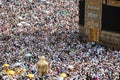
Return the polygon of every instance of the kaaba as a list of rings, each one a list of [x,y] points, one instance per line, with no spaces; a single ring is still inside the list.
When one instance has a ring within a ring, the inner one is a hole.
[[[109,5],[103,5],[102,8],[102,30],[110,31],[111,32],[120,33],[120,7],[117,7]]]
[[[85,39],[89,41],[93,41],[103,44],[105,46],[111,47],[114,48],[118,48],[119,50],[120,46],[120,1],[118,0],[80,0],[79,3],[79,21],[80,29],[79,27],[80,33],[80,37],[84,37]]]

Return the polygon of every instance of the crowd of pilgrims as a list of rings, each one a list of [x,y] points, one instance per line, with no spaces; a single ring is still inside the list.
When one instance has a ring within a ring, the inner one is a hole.
[[[78,1],[80,0],[0,0],[0,80],[120,80],[120,50],[118,50],[107,48],[101,45],[94,42],[90,42],[82,41],[82,40],[79,36],[79,27],[78,22],[79,20],[78,15],[79,17],[78,8]],[[39,60],[40,56],[45,56],[46,61],[48,61],[49,65],[49,69],[48,73],[43,76],[39,75],[38,76],[37,66],[36,64]],[[3,64],[9,64],[8,68],[15,71],[16,72],[14,75],[10,75],[6,73],[3,73],[4,68]],[[35,76],[31,78],[27,77],[28,72],[34,75]],[[67,75],[64,77],[60,76],[61,73],[65,73]],[[20,65],[15,66],[16,63],[20,63]],[[72,68],[68,67],[72,65]]]

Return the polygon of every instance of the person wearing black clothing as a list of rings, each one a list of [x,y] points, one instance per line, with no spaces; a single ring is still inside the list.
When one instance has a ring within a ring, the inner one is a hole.
[[[114,80],[120,80],[120,71],[119,73],[119,77]],[[113,78],[111,79],[113,80]]]
[[[87,73],[86,76],[86,80],[93,80],[91,76]]]

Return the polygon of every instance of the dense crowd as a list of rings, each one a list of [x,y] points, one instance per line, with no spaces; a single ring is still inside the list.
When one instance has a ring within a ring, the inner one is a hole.
[[[1,72],[0,76],[1,80],[40,80],[44,77],[45,80],[115,80],[120,79],[120,50],[112,50],[108,48],[106,49],[105,47],[95,43],[96,42],[84,42],[79,40],[78,21],[78,0],[24,0],[0,0],[0,55],[0,72]],[[49,62],[49,69],[48,74],[44,75],[46,77],[38,75],[37,71],[37,67],[36,63],[37,63],[40,57],[41,56],[45,56],[47,61]],[[4,67],[2,66],[5,62],[6,63],[10,65],[9,67],[12,71],[16,69],[16,74],[13,75],[3,74],[3,71]],[[28,73],[34,74],[34,78],[30,79],[27,76]],[[62,76],[58,75],[65,72],[66,76],[64,77],[60,77]],[[16,63],[20,63],[20,65],[15,66]],[[72,66],[72,70],[70,67],[68,66]]]

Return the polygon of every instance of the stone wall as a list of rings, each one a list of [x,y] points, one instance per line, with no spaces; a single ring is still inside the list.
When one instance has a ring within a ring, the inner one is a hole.
[[[82,26],[80,26],[79,29],[79,34],[80,32],[79,36],[80,40],[86,40],[84,41],[88,40],[88,35],[86,33],[86,28]]]
[[[99,43],[107,47],[118,49],[120,49],[120,34],[116,33],[114,33],[106,31],[102,31],[101,30],[100,35]],[[86,28],[85,27],[81,27],[79,28],[80,32],[80,39],[82,39],[88,41],[88,35],[86,33]]]
[[[120,34],[109,32],[105,31],[101,31],[100,39],[100,43],[101,43],[106,46],[108,47],[120,49]]]

